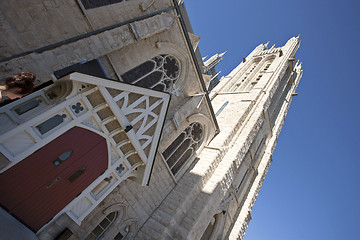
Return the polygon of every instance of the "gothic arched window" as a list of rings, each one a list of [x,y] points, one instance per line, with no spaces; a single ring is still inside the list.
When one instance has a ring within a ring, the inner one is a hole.
[[[117,212],[116,211],[108,214],[87,237],[86,240],[95,240],[100,239],[100,238],[103,234],[110,226],[115,220],[117,216]]]
[[[180,65],[177,59],[171,55],[165,54],[161,54],[163,55],[158,55],[121,75],[121,77],[124,82],[147,88],[158,90],[171,92],[173,90],[173,86],[178,79],[180,74]]]
[[[174,141],[162,154],[166,161],[174,176],[182,169],[182,168],[189,159],[194,155],[196,151],[200,146],[203,139],[203,127],[199,122],[194,122],[189,125]]]
[[[130,231],[131,227],[132,226],[124,226],[126,227],[122,228],[114,238],[114,240],[122,240],[126,238],[131,230]]]

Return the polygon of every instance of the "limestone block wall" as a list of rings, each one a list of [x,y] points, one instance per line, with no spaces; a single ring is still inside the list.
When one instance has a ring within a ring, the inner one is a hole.
[[[37,53],[30,53],[20,57],[16,57],[8,61],[2,62],[0,64],[0,68],[2,69],[0,77],[3,78],[12,73],[23,71],[29,71],[34,72],[37,76],[37,84],[48,81],[52,73],[55,71],[79,62],[88,61],[98,58],[136,42],[137,40],[130,30],[128,25],[124,25],[99,33],[88,36],[82,36],[76,41],[71,42]],[[171,15],[165,13],[142,20],[130,23],[135,27],[141,24],[143,32],[140,35],[146,38],[166,30],[170,28],[175,19],[172,15]],[[156,26],[156,29],[152,27]]]
[[[8,57],[61,41],[91,31],[90,26],[83,15],[76,1],[70,0],[58,1],[60,0],[40,0],[28,1],[20,0],[18,1],[6,1],[1,4],[0,9],[0,29],[1,33],[0,40],[0,59]]]
[[[159,10],[167,8],[172,6],[171,1],[163,0],[151,1],[153,0],[130,0],[126,1],[119,1],[118,3],[114,4],[105,5],[101,7],[87,9],[83,7],[83,4],[80,4],[90,23],[93,29],[98,29],[102,27],[107,26],[128,20],[134,18],[134,16],[140,16]]]
[[[39,48],[74,37],[82,34],[131,19],[135,17],[142,16],[157,10],[163,9],[171,6],[170,1],[155,1],[143,0],[121,1],[110,4],[112,1],[100,7],[88,9],[85,8],[81,0],[68,0],[64,1],[52,0],[18,1],[4,2],[0,8],[0,29],[2,33],[0,37],[0,58],[10,57],[17,54]]]

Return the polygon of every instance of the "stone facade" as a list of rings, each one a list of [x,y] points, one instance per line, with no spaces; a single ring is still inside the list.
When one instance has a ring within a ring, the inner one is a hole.
[[[140,75],[129,82],[144,88],[144,79],[151,81],[161,72],[166,91],[171,95],[151,171],[147,160],[133,164],[130,158],[119,153],[117,157],[110,156],[108,170],[35,233],[21,231],[40,239],[242,239],[251,217],[250,213],[270,165],[273,151],[291,101],[302,74],[301,64],[295,61],[295,54],[300,44],[299,37],[292,37],[284,46],[277,48],[262,44],[257,47],[228,75],[222,78],[219,84],[209,92],[210,77],[202,74],[204,67],[197,44],[199,38],[193,34],[183,3],[167,0],[92,1],[80,0],[74,1],[39,0],[29,3],[9,2],[1,6],[0,69],[1,78],[20,71],[31,71],[37,75],[37,86],[52,79],[54,84],[3,107],[0,111],[1,128],[0,147],[1,174],[5,172],[74,126],[91,129],[91,124],[102,130],[101,134],[109,142],[113,141],[111,131],[97,119],[97,108],[102,102],[95,106],[89,97],[95,91],[106,95],[109,88],[120,89],[127,76]],[[69,121],[50,130],[51,134],[45,137],[33,130],[43,119],[34,115],[49,117],[57,111],[71,111],[71,99],[80,99],[86,106],[88,119],[77,117],[73,112]],[[107,78],[101,79],[79,74],[71,74],[58,79],[53,72],[96,59]],[[88,86],[75,92],[69,89],[61,100],[53,101],[49,98],[50,90],[71,82],[72,89],[86,82]],[[16,110],[32,101],[36,97],[46,99],[41,108],[30,109],[25,117],[16,115]],[[34,143],[22,143],[22,153],[17,155],[16,150],[21,146],[8,146],[15,143],[15,131],[32,138]],[[105,97],[104,104],[110,108],[118,118],[120,130],[126,128],[109,99]],[[118,175],[112,162],[121,161],[127,174]],[[83,201],[91,201],[92,207],[87,211],[81,211]],[[116,181],[111,188],[106,186],[110,172]],[[12,217],[1,210],[0,219]],[[147,90],[137,90],[139,94],[148,94]],[[134,144],[129,129],[128,138]],[[92,199],[95,191],[100,197]],[[25,23],[36,23],[24,28]],[[118,100],[120,94],[112,97]],[[74,216],[74,212],[79,212],[79,216]]]

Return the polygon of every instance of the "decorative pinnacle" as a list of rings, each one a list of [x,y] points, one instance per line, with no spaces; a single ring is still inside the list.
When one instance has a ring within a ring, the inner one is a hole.
[[[302,62],[299,63],[299,60],[298,60],[295,66],[295,67],[297,70],[301,70],[302,66]]]
[[[295,38],[299,39],[301,35],[299,33],[298,36]]]
[[[227,53],[227,49],[226,51],[218,55],[220,56],[218,57],[222,57]]]
[[[269,40],[266,44],[263,45],[266,47],[267,47],[270,42]]]

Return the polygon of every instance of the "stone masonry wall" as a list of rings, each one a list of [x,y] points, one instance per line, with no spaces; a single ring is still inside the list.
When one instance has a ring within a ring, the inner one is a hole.
[[[38,48],[76,36],[90,31],[91,29],[76,2],[72,0],[37,0],[31,1],[17,0],[15,1],[3,1],[0,7],[0,30],[2,34],[0,36],[0,59]]]

